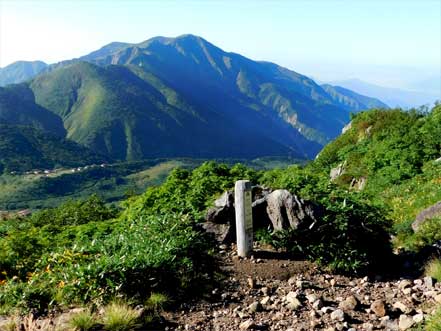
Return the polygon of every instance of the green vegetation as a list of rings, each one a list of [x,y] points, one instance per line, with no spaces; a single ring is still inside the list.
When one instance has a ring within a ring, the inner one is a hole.
[[[39,209],[57,206],[70,199],[84,199],[95,193],[100,195],[107,202],[115,202],[123,200],[129,195],[142,193],[148,186],[157,185],[164,181],[170,171],[176,167],[195,167],[204,161],[186,159],[176,160],[157,159],[142,161],[112,164],[105,167],[91,167],[74,172],[69,169],[61,169],[51,174],[7,175],[0,176],[0,209],[7,210],[26,209],[24,208]]]
[[[105,330],[112,331],[131,331],[135,329],[139,324],[139,312],[135,310],[125,303],[120,301],[115,301],[106,306],[104,310],[103,323]]]
[[[441,308],[438,308],[436,312],[431,316],[425,324],[425,331],[436,331],[441,330]]]
[[[12,85],[4,88],[0,87],[0,123],[9,125],[28,126],[41,130],[61,138],[65,136],[65,131],[62,120],[56,115],[44,108],[36,104],[34,95],[31,89],[26,84],[22,84],[18,85]]]
[[[92,329],[97,323],[96,323],[94,314],[88,309],[85,310],[74,314],[69,321],[69,323],[73,330],[78,331],[88,331]]]
[[[0,68],[0,87],[9,84],[13,84],[20,83],[27,80],[32,78],[46,68],[47,64],[41,61],[17,61],[3,68]]]
[[[109,45],[78,60],[66,61],[52,66],[25,83],[0,88],[0,122],[12,125],[26,125],[67,139],[116,161],[133,161],[157,157],[238,158],[250,159],[262,156],[289,156],[305,159],[312,158],[327,143],[339,134],[351,111],[358,111],[372,106],[385,107],[380,101],[345,90],[328,92],[309,78],[271,63],[253,61],[237,54],[227,53],[199,37],[188,35],[173,39],[155,38],[137,45],[119,43]],[[32,68],[34,64],[22,63],[0,70],[0,82],[6,69],[20,73],[24,67]],[[17,145],[15,160],[19,160],[21,145]],[[33,150],[32,158],[46,157]],[[25,149],[21,155],[31,156]],[[29,70],[31,75],[40,71]]]
[[[434,259],[428,262],[425,268],[425,275],[428,276],[432,277],[434,279],[439,282],[441,281],[441,260],[437,259]]]
[[[358,111],[369,109],[378,108],[382,108],[384,109],[389,108],[388,106],[379,100],[361,95],[345,88],[338,86],[334,86],[327,84],[320,85],[333,99],[344,107],[348,108],[349,110]]]
[[[173,169],[162,184],[149,187],[140,195],[131,195],[117,208],[107,205],[96,196],[80,201],[72,201],[53,209],[43,210],[27,218],[5,220],[0,223],[0,310],[9,311],[15,309],[44,311],[55,306],[64,307],[73,304],[105,305],[115,298],[124,298],[135,304],[146,304],[155,315],[167,301],[182,300],[187,294],[195,295],[209,288],[215,271],[214,245],[198,224],[202,220],[206,210],[221,193],[234,187],[235,180],[249,178],[253,183],[275,188],[284,188],[323,207],[323,214],[306,234],[304,229],[281,232],[260,233],[260,237],[277,247],[299,254],[335,271],[352,272],[366,271],[390,262],[391,252],[390,234],[396,235],[395,244],[415,251],[440,239],[438,217],[423,224],[417,233],[410,232],[410,224],[417,212],[439,200],[439,186],[432,184],[440,182],[440,162],[433,162],[440,156],[441,109],[439,105],[429,113],[379,110],[360,113],[353,119],[351,128],[333,143],[327,146],[315,161],[304,166],[296,165],[281,169],[257,170],[242,164],[230,165],[208,161],[193,170],[181,168]],[[134,169],[140,170],[125,177],[143,182],[147,174],[155,173],[157,169],[141,170],[134,165]],[[334,180],[329,179],[330,169],[342,164],[342,174]],[[364,188],[353,184],[362,177],[367,181]],[[434,266],[430,273],[437,277],[437,270]]]
[[[167,177],[171,170],[177,167],[186,168],[193,168],[203,163],[202,159],[154,159],[132,162],[113,163],[104,167],[91,167],[89,164],[87,169],[83,168],[79,171],[72,172],[72,168],[60,169],[49,174],[43,174],[12,175],[6,174],[0,176],[0,210],[12,211],[29,208],[33,210],[38,209],[55,207],[71,199],[86,199],[93,194],[97,194],[108,203],[116,203],[132,195],[140,194],[145,191],[147,187],[161,184]],[[283,167],[289,164],[300,162],[300,160],[288,158],[260,158],[253,160],[239,160],[231,159],[218,161],[231,164],[242,162],[248,166],[257,169],[269,169],[275,167]]]
[[[146,301],[145,306],[152,311],[153,311],[154,315],[160,316],[159,315],[165,306],[165,305],[169,303],[169,299],[167,295],[160,293],[152,292],[148,300]]]
[[[47,169],[52,169],[60,167],[72,167],[104,162],[108,158],[99,156],[87,149],[75,143],[53,135],[53,134],[28,126],[23,126],[0,124],[0,173],[23,172],[38,169],[42,170]]]
[[[329,171],[334,167],[340,166],[343,170],[342,174],[334,181],[336,185],[351,191],[357,191],[357,186],[352,184],[365,179],[366,187],[357,194],[365,200],[380,206],[389,219],[393,220],[396,234],[396,245],[412,250],[417,250],[423,246],[434,242],[440,236],[436,227],[437,219],[430,222],[414,235],[410,226],[417,213],[441,200],[441,192],[438,187],[441,180],[441,162],[435,162],[441,155],[441,105],[437,105],[430,111],[425,109],[406,112],[398,109],[389,111],[375,110],[358,114],[352,121],[351,128],[332,143],[325,147],[317,159],[311,166],[318,171]]]

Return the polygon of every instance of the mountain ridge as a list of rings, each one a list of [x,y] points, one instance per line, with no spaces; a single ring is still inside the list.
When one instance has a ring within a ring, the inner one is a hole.
[[[429,93],[423,93],[419,91],[414,91],[397,88],[385,87],[363,81],[359,79],[351,79],[347,80],[329,82],[329,84],[336,85],[346,88],[366,96],[378,98],[391,107],[413,108],[432,103],[441,98],[441,91],[439,91],[438,95]]]
[[[328,142],[338,135],[347,122],[351,111],[359,111],[362,107],[361,99],[378,104],[377,100],[346,92],[345,96],[346,104],[338,100],[321,86],[308,77],[270,62],[261,61],[257,62],[232,52],[226,52],[203,38],[193,35],[182,35],[175,38],[155,37],[136,44],[118,42],[110,43],[82,57],[50,65],[26,84],[35,97],[35,104],[58,117],[62,122],[68,139],[118,160],[132,160],[161,157],[218,157],[253,158],[261,156],[287,156],[310,159]]]

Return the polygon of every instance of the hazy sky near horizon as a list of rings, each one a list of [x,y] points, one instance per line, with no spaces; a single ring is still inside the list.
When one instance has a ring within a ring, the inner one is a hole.
[[[0,68],[18,60],[41,60],[51,63],[84,55],[112,41],[139,42],[155,36],[175,36],[188,33],[199,35],[227,51],[236,52],[256,60],[272,61],[320,80],[337,80],[355,77],[383,85],[402,87],[416,81],[441,76],[441,0],[336,0],[250,1],[244,0],[204,1],[80,0],[0,0]]]

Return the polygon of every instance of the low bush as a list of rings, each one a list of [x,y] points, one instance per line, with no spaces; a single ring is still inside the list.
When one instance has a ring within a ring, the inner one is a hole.
[[[311,229],[296,230],[272,233],[271,238],[259,234],[265,241],[270,243],[277,248],[283,248],[313,260],[336,271],[352,272],[365,270],[383,264],[392,254],[390,242],[391,223],[383,207],[374,205],[364,198],[363,194],[345,190],[330,182],[328,176],[314,171],[313,167],[306,167],[292,166],[285,170],[274,170],[265,173],[262,178],[263,183],[273,188],[285,188],[303,197],[316,202],[324,207],[324,216],[318,219]]]
[[[210,273],[209,240],[201,233],[194,229],[192,220],[188,216],[176,214],[169,214],[162,216],[141,216],[135,219],[121,219],[110,234],[88,241],[74,241],[69,249],[59,249],[42,255],[28,280],[24,282],[17,279],[8,281],[0,290],[0,304],[13,304],[22,308],[44,310],[51,304],[68,304],[73,302],[102,304],[112,297],[123,294],[142,302],[156,288],[172,292],[175,296],[185,292],[197,278]]]
[[[441,330],[441,307],[436,310],[436,311],[427,321],[425,325],[425,331],[437,331]]]
[[[439,282],[441,282],[441,260],[437,259],[433,259],[426,264],[425,269],[425,275],[428,276],[432,277],[434,279]]]
[[[85,310],[74,314],[69,321],[69,325],[71,326],[73,330],[78,331],[88,331],[92,329],[97,323],[95,317],[91,311],[92,310]]]
[[[139,325],[139,312],[129,306],[128,304],[121,301],[116,301],[111,303],[104,308],[104,313],[102,319],[102,323],[106,331],[128,331],[135,330]]]
[[[169,303],[169,299],[167,295],[162,293],[153,292],[148,299],[145,304],[146,308],[152,311],[155,315],[159,315],[162,310],[163,310],[165,305]]]

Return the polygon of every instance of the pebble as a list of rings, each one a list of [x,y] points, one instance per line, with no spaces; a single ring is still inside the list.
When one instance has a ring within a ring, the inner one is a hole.
[[[348,312],[356,309],[357,305],[358,305],[358,301],[354,296],[350,296],[348,297],[339,303],[339,308],[346,312]]]
[[[385,305],[383,301],[381,300],[376,300],[371,304],[370,309],[374,312],[377,317],[384,317],[386,314]]]
[[[418,323],[416,324],[423,322],[424,320],[424,315],[423,313],[419,313],[417,314],[412,317],[415,323]]]
[[[428,276],[423,278],[424,284],[425,287],[430,290],[433,289],[433,281],[432,277]]]
[[[408,307],[404,304],[402,302],[398,301],[393,304],[393,308],[399,310],[403,313],[405,314],[410,313],[410,311],[409,307]]]
[[[240,330],[248,330],[252,329],[256,327],[256,325],[252,319],[248,319],[250,320],[247,320],[241,323],[239,327]]]
[[[345,317],[343,310],[339,309],[335,310],[331,313],[331,318],[332,320],[341,321],[341,322],[344,321]]]
[[[399,320],[399,325],[398,323],[399,329],[400,330],[407,330],[411,328],[415,323],[415,322],[411,316],[406,315],[402,314],[404,315],[400,315]]]
[[[248,310],[250,313],[254,313],[258,312],[262,310],[262,306],[259,302],[255,301],[257,302],[254,302],[248,306]]]

